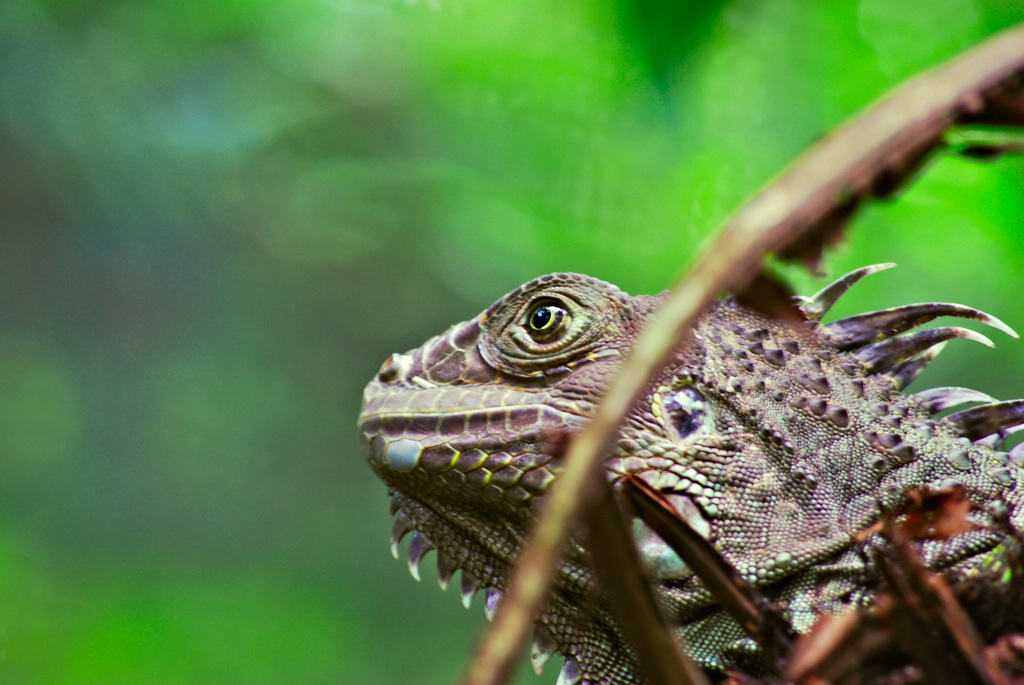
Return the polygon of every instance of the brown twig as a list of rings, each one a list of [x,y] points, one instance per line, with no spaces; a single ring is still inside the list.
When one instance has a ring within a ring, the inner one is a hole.
[[[636,655],[640,671],[651,685],[710,685],[703,671],[681,650],[659,609],[641,565],[640,559],[608,483],[599,479],[596,484],[601,492],[598,504],[594,509],[585,539],[586,548],[590,551],[602,587],[608,589],[607,599],[628,641]]]
[[[893,633],[901,647],[921,668],[930,683],[937,685],[1005,685],[1006,679],[989,662],[983,650],[983,644],[970,620],[955,598],[952,591],[941,577],[928,571],[910,546],[908,534],[892,517],[883,517],[886,536],[891,544],[891,556],[881,549],[875,556],[882,575],[891,590],[893,605],[890,617]]]
[[[643,481],[635,478],[629,478],[624,481],[624,492],[636,509],[638,516],[670,546],[696,575],[732,618],[764,649],[775,663],[781,663],[791,650],[793,637],[788,624],[761,593],[743,579],[714,546],[690,526],[663,497],[661,493]]]
[[[926,569],[910,541],[944,539],[972,531],[975,527],[967,517],[970,506],[962,487],[937,490],[918,489],[907,492],[908,500],[899,512],[886,512],[878,522],[854,535],[863,544],[878,534],[889,543],[872,547],[878,575],[887,582],[874,597],[870,610],[851,610],[836,616],[821,617],[808,635],[801,637],[785,670],[786,676],[799,683],[831,682],[837,685],[866,682],[871,676],[895,672],[912,661],[933,685],[970,684],[991,685],[1007,683],[1004,676],[987,652],[967,615],[942,577]]]

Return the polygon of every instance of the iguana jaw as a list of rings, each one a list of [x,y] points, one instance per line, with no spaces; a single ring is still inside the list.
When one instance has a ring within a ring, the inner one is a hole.
[[[445,587],[455,570],[461,569],[464,604],[479,587],[502,588],[530,525],[532,500],[546,491],[559,469],[551,439],[579,428],[585,418],[544,403],[547,397],[539,388],[523,387],[514,390],[500,382],[501,374],[485,363],[477,353],[478,319],[456,326],[417,350],[391,356],[365,391],[359,429],[363,450],[371,467],[388,486],[396,519],[390,542],[397,557],[399,540],[413,532],[409,550],[410,571],[418,579],[420,559],[430,550],[438,549],[438,580]],[[433,379],[454,374],[461,378],[454,385],[442,384]]]
[[[553,274],[518,289],[475,318],[456,325],[413,351],[390,356],[366,389],[358,426],[363,450],[372,468],[394,490],[438,509],[503,512],[514,520],[528,512],[532,499],[546,491],[558,471],[556,455],[566,437],[579,430],[605,389],[607,377],[619,366],[640,322],[651,309],[651,298],[630,298],[608,284],[572,274]],[[532,305],[558,301],[568,330],[566,341],[536,342],[529,339],[524,321]]]

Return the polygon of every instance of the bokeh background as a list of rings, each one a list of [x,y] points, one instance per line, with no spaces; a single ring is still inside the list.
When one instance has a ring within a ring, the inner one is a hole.
[[[520,282],[552,269],[584,271],[637,292],[659,292],[684,270],[704,235],[817,137],[903,79],[1024,18],[1020,0],[654,1],[448,0],[5,0],[0,6],[0,681],[7,683],[280,683],[425,684],[454,682],[484,622],[479,600],[470,612],[428,580],[418,586],[388,552],[387,496],[360,456],[354,427],[362,389],[382,360],[475,313]],[[1024,162],[1019,158],[980,163],[941,156],[899,201],[870,208],[828,263],[833,274],[868,263],[896,260],[901,268],[867,279],[840,307],[840,313],[933,298],[978,305],[1024,331]],[[1024,394],[1024,345],[995,332],[996,350],[956,341],[918,384],[969,384],[1003,398]],[[553,682],[555,663],[540,680],[526,669],[516,683]],[[821,284],[797,274],[803,293]]]

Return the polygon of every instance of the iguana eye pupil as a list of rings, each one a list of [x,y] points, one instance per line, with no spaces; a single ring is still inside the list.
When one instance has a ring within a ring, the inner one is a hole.
[[[663,401],[662,408],[665,415],[679,438],[684,438],[692,434],[705,425],[708,417],[707,403],[702,394],[692,387],[686,387],[668,394]]]
[[[549,325],[550,325],[554,317],[550,307],[546,306],[543,306],[538,308],[532,313],[530,322],[534,330],[543,330]]]
[[[543,301],[533,305],[527,316],[527,326],[530,337],[537,342],[550,342],[559,337],[568,327],[570,316],[566,309],[551,301]]]

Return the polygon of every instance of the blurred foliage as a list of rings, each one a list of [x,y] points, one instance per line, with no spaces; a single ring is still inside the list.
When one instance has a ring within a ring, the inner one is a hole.
[[[354,427],[362,386],[390,352],[410,348],[544,270],[582,270],[641,293],[662,290],[684,269],[700,240],[746,197],[822,134],[902,79],[1024,18],[1019,0],[712,1],[704,2],[485,0],[151,0],[7,0],[0,8],[0,631],[0,680],[6,683],[451,683],[473,646],[482,611],[463,612],[454,594],[418,587],[387,553],[387,497],[360,457]],[[897,202],[871,208],[855,225],[849,245],[830,260],[834,271],[894,259],[902,268],[867,279],[841,307],[846,312],[925,299],[953,299],[985,308],[1022,330],[1024,163],[1018,158],[983,164],[943,157]],[[971,385],[1003,397],[1023,393],[1024,345],[999,337],[996,352],[958,342],[922,381]],[[551,682],[555,666],[541,681],[524,672],[517,683]],[[804,293],[819,284],[795,272]]]

